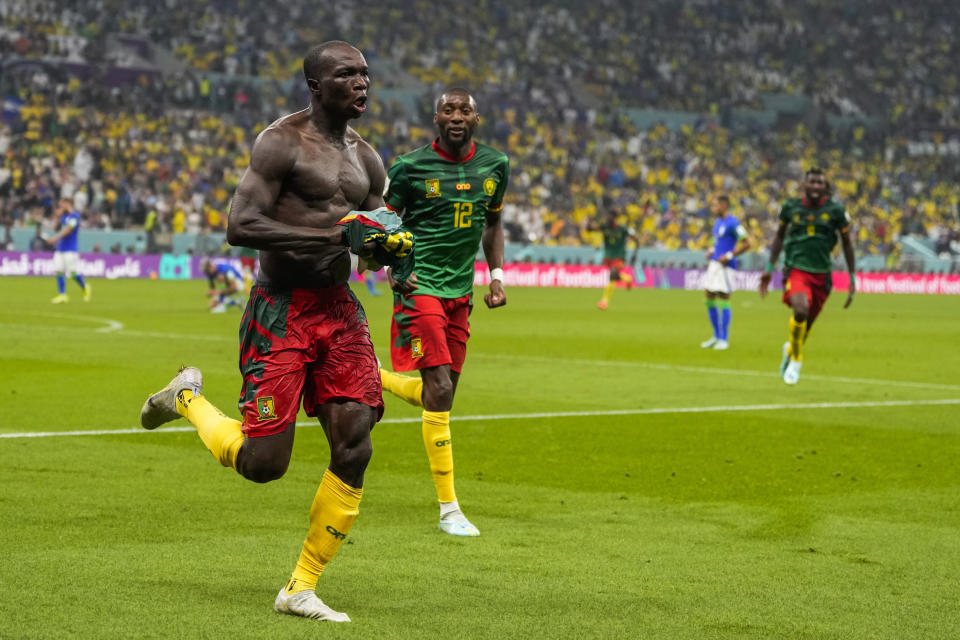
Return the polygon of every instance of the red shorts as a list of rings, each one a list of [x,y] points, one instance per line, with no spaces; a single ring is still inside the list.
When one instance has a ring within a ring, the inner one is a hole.
[[[301,404],[308,416],[316,416],[318,407],[333,400],[348,400],[371,406],[378,410],[378,421],[383,412],[382,391],[378,367],[363,307],[345,284],[321,289],[282,289],[258,284],[253,287],[240,326],[240,366],[243,382],[239,403],[242,415],[244,433],[251,438],[279,433],[296,420]]]
[[[784,280],[782,301],[788,306],[792,306],[789,299],[794,294],[801,293],[805,295],[809,304],[809,309],[807,322],[809,327],[820,313],[830,293],[832,286],[831,273],[813,273],[794,268],[786,268],[784,274]]]
[[[468,318],[472,310],[472,293],[455,299],[439,298],[427,295],[395,296],[394,314],[391,324],[391,359],[394,371],[408,371],[449,364],[452,371],[461,372],[465,358],[466,346],[470,333]]]

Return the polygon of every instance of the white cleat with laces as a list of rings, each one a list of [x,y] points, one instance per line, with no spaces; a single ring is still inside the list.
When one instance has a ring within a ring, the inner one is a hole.
[[[802,361],[798,361],[790,359],[783,375],[783,380],[786,384],[791,385],[797,384],[802,365]]]
[[[161,390],[151,395],[146,401],[141,409],[140,418],[141,425],[146,429],[152,430],[165,423],[181,417],[177,410],[177,395],[182,391],[190,391],[194,397],[199,396],[202,390],[202,375],[199,369],[190,366],[181,368],[177,375]]]
[[[335,611],[321,601],[313,590],[307,590],[292,594],[287,593],[284,587],[276,597],[274,607],[277,612],[318,620],[336,622],[351,622],[349,616],[345,613]]]
[[[480,535],[479,531],[465,516],[461,511],[457,510],[441,516],[438,527],[442,531],[450,535],[468,537],[476,537]]]

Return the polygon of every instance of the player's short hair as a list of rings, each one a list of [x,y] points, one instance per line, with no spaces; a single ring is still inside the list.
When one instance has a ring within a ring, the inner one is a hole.
[[[438,112],[442,103],[443,97],[448,94],[457,93],[468,96],[474,103],[475,107],[477,102],[476,99],[470,91],[462,87],[451,87],[446,89],[438,95],[435,104],[435,108]]]
[[[331,40],[319,44],[312,47],[304,58],[302,67],[304,76],[306,80],[315,79],[319,79],[322,71],[327,51],[332,48],[337,47],[344,46],[353,48],[353,45],[343,41],[335,40]]]

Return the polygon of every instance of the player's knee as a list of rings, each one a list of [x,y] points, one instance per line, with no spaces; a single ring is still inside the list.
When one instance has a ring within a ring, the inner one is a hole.
[[[369,437],[355,442],[347,442],[336,445],[331,452],[331,467],[343,470],[351,475],[362,474],[365,470],[372,456],[372,443]]]
[[[266,483],[281,478],[287,471],[290,459],[289,455],[285,456],[265,456],[245,455],[242,449],[237,461],[237,471],[245,478],[257,483]]]

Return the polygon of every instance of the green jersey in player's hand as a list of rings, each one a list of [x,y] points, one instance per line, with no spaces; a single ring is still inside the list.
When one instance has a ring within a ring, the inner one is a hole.
[[[385,200],[390,208],[402,214],[404,227],[413,233],[416,239],[414,271],[417,279],[417,293],[444,298],[457,298],[472,292],[475,259],[479,249],[487,214],[501,210],[509,175],[509,163],[506,155],[484,144],[474,143],[472,152],[462,161],[446,155],[435,142],[395,159],[388,173],[389,185]]]
[[[809,203],[805,198],[787,200],[782,207],[779,217],[780,221],[788,224],[784,241],[784,261],[787,266],[813,273],[826,273],[832,271],[831,253],[838,240],[838,232],[842,233],[848,230],[851,222],[848,214],[842,205],[832,200],[825,200],[820,204]]]

